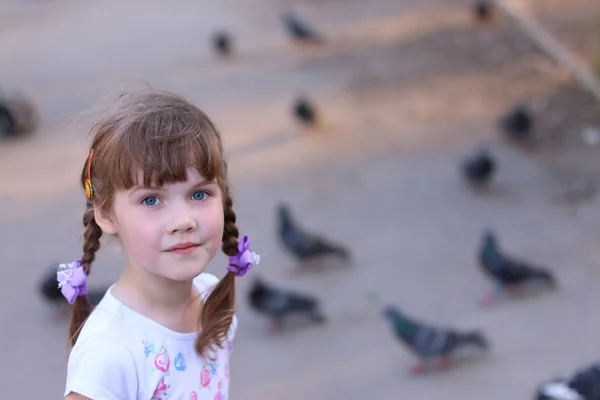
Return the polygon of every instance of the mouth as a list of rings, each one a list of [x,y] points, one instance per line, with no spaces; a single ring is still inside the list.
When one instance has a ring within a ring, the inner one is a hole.
[[[191,252],[201,244],[189,242],[184,242],[186,243],[180,243],[167,249],[166,251],[169,252]]]

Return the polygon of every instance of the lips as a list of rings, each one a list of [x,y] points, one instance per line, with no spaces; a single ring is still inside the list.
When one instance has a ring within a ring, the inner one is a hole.
[[[190,242],[184,242],[186,243],[181,243],[171,247],[166,250],[169,252],[173,252],[180,251],[191,250],[199,246],[199,244]]]

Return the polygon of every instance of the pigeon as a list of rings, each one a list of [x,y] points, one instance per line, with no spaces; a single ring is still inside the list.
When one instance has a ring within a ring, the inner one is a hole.
[[[489,0],[476,0],[474,7],[474,14],[476,18],[479,22],[489,22],[492,18],[494,9],[493,8],[493,3]]]
[[[228,33],[224,32],[216,32],[213,36],[212,41],[214,50],[221,56],[225,57],[231,55],[232,51],[232,38]]]
[[[511,110],[500,118],[500,126],[505,135],[514,142],[523,143],[529,142],[532,138],[534,123],[534,119],[529,109],[525,103],[520,102]]]
[[[15,133],[15,123],[13,115],[11,111],[7,105],[0,104],[0,137],[9,137]]]
[[[298,97],[294,103],[293,108],[293,113],[295,118],[303,125],[307,127],[312,127],[316,126],[318,121],[318,117],[317,112],[315,107],[307,98],[303,97]]]
[[[326,319],[321,312],[318,300],[309,296],[289,291],[285,291],[274,287],[265,283],[262,279],[255,277],[249,295],[249,301],[252,308],[259,313],[267,315],[271,320],[271,333],[276,334],[281,331],[283,320],[292,315],[302,315],[307,317],[312,321],[318,323],[323,323]]]
[[[428,362],[437,362],[439,366],[444,368],[450,366],[452,357],[461,350],[470,347],[486,350],[490,347],[488,341],[482,332],[476,330],[461,332],[455,329],[434,327],[423,323],[407,315],[394,306],[385,306],[382,313],[388,320],[396,336],[416,354],[421,361],[411,369],[411,373],[418,374],[426,371]]]
[[[0,88],[0,138],[16,137],[21,135],[33,133],[37,127],[39,122],[39,115],[33,103],[29,97],[17,91],[10,92],[6,92]]]
[[[39,284],[39,290],[42,297],[45,300],[49,303],[55,305],[67,305],[68,303],[62,293],[58,286],[57,276],[58,264],[52,266]],[[97,306],[104,296],[107,290],[91,290],[89,288],[87,296],[89,301],[95,306]]]
[[[322,257],[331,255],[339,257],[343,261],[348,262],[350,259],[350,252],[345,248],[340,245],[335,244],[322,237],[304,231],[298,227],[292,217],[289,207],[285,204],[279,204],[278,209],[279,230],[278,232],[280,241],[283,245],[296,259],[302,263],[307,263],[313,261]]]
[[[578,371],[570,378],[558,378],[541,384],[537,389],[536,400],[600,400],[600,363],[595,363]]]
[[[282,19],[286,29],[289,35],[295,40],[300,43],[314,44],[318,44],[323,42],[323,37],[319,34],[316,31],[301,20],[292,12],[284,12],[282,15]]]
[[[478,256],[478,262],[486,274],[498,283],[501,289],[507,289],[513,292],[518,292],[521,286],[528,283],[537,282],[541,282],[551,286],[556,286],[556,280],[551,272],[541,267],[530,265],[520,260],[515,259],[501,253],[496,236],[493,232],[487,231],[483,236]],[[488,304],[493,300],[493,296],[489,296],[484,299],[484,304]]]
[[[465,161],[462,166],[463,177],[474,187],[481,187],[489,183],[493,176],[496,170],[496,163],[490,152],[486,149],[481,149],[476,153]]]

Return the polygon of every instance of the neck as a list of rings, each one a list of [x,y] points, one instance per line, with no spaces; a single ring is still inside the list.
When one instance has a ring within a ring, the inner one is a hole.
[[[412,332],[416,326],[415,322],[410,319],[402,314],[400,313],[394,315],[393,320],[396,327],[404,331],[408,332]]]
[[[202,305],[202,300],[192,281],[176,281],[158,276],[133,265],[129,264],[113,288],[112,294],[131,309],[159,323],[172,330],[179,332],[191,332],[197,330],[197,323]]]

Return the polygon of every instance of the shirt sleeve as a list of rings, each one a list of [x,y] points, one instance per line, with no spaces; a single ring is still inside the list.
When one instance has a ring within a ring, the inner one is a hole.
[[[133,357],[128,348],[109,335],[101,334],[95,334],[81,343],[77,343],[70,354],[68,362],[65,396],[72,392],[76,393],[94,400],[127,400],[137,398],[137,375]]]

